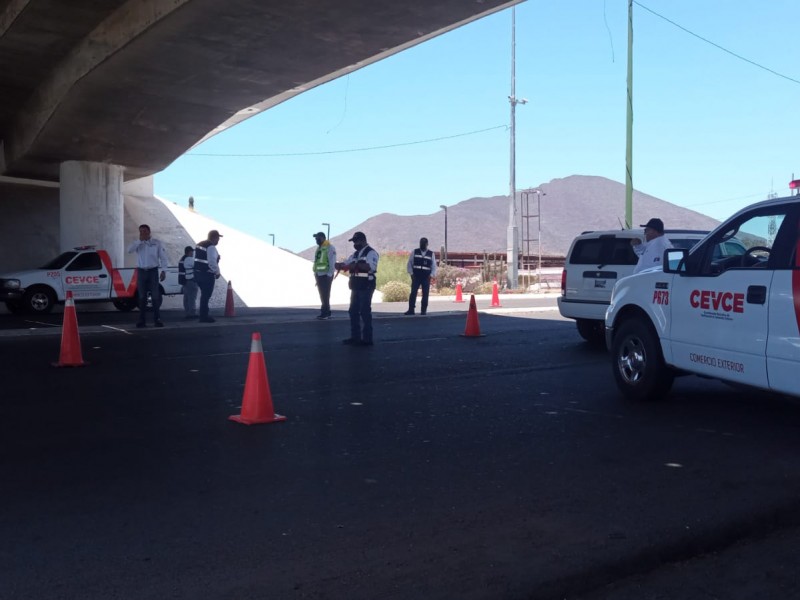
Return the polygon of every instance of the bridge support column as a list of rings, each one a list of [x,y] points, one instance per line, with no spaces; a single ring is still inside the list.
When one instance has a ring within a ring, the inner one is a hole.
[[[123,175],[123,167],[109,164],[78,161],[67,161],[60,164],[60,247],[62,252],[76,246],[91,244],[108,251],[112,264],[121,265],[124,259],[124,216],[122,191]]]

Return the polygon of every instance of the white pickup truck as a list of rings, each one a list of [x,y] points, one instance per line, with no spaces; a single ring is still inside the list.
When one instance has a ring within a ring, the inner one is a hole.
[[[606,341],[611,352],[613,372],[617,385],[625,397],[636,400],[656,399],[668,394],[676,374],[694,374],[800,397],[800,228],[800,195],[762,201],[741,210],[718,227],[691,249],[672,249],[665,252],[663,268],[647,270],[621,280],[615,285],[605,319]],[[718,250],[734,238],[746,246],[745,254],[731,256]]]
[[[137,274],[135,268],[116,268],[112,266],[108,253],[93,246],[82,246],[63,253],[39,268],[0,275],[0,298],[12,313],[30,312],[40,314],[49,313],[56,303],[64,303],[66,292],[71,291],[76,302],[112,302],[117,309],[128,312],[138,306],[137,287]],[[178,266],[166,268],[166,278],[160,285],[161,295],[173,295],[182,293],[182,287],[178,282]]]

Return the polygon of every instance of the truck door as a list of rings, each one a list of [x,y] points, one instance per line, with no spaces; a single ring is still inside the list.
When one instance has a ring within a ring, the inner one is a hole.
[[[61,274],[64,291],[72,291],[75,300],[86,300],[108,298],[110,285],[110,277],[105,269],[97,252],[90,251],[79,254],[63,269]]]
[[[800,370],[800,222],[796,213],[787,217],[785,242],[780,247],[786,251],[775,255],[776,268],[769,300],[769,332],[767,346],[767,368],[770,387],[777,391],[800,396],[800,378],[797,374]]]
[[[768,387],[766,354],[771,294],[775,270],[770,255],[778,231],[786,220],[787,205],[757,209],[737,216],[704,242],[687,260],[687,274],[674,277],[672,293],[670,297],[671,313],[670,337],[672,341],[672,358],[675,365],[714,377],[762,387]],[[735,236],[747,249],[744,255],[730,257],[719,248]]]

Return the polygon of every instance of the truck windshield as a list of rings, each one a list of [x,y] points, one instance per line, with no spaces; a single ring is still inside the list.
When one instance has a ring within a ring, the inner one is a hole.
[[[74,251],[69,251],[61,254],[44,265],[40,267],[40,269],[47,270],[57,270],[61,269],[73,259],[78,253]]]

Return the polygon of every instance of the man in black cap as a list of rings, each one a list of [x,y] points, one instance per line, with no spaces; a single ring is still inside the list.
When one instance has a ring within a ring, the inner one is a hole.
[[[342,262],[336,264],[336,269],[349,271],[349,285],[351,292],[349,312],[351,331],[350,337],[342,341],[345,345],[362,346],[373,346],[373,335],[371,305],[372,296],[376,286],[376,275],[379,258],[379,254],[367,244],[366,235],[362,232],[355,232],[348,241],[352,242],[356,252]]]
[[[318,246],[315,255],[313,266],[316,282],[321,302],[321,314],[315,318],[319,320],[326,320],[331,318],[330,299],[331,284],[333,280],[336,260],[336,248],[326,239],[326,235],[321,231],[313,235]]]
[[[644,227],[645,242],[643,244],[639,238],[630,239],[634,251],[639,258],[636,266],[633,272],[634,274],[649,268],[662,265],[663,256],[666,249],[672,248],[672,244],[664,235],[664,225],[662,220],[657,218],[652,218],[645,224],[640,227]]]
[[[212,323],[216,320],[209,316],[209,301],[214,289],[215,282],[220,276],[219,263],[219,254],[216,247],[222,235],[216,230],[210,230],[207,239],[199,243],[195,249],[194,272],[195,279],[200,290],[199,317],[199,322]]]
[[[409,309],[403,314],[408,315],[414,315],[417,295],[421,286],[422,289],[421,314],[425,316],[427,309],[429,296],[430,282],[431,278],[435,277],[437,267],[434,252],[428,249],[428,238],[422,237],[419,243],[419,248],[415,249],[409,256],[407,267],[407,271],[412,278],[411,291],[409,298]]]

